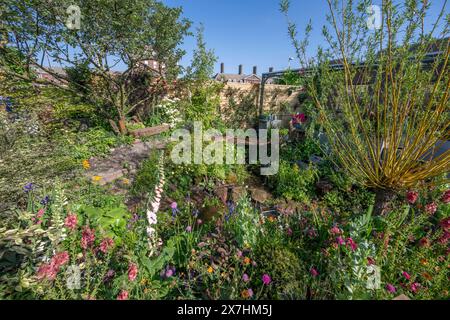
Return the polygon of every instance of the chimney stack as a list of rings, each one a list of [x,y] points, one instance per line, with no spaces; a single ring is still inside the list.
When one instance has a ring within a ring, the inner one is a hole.
[[[220,68],[220,73],[222,73],[223,75],[224,71],[224,63],[221,63]]]
[[[272,67],[270,67],[269,70],[269,72],[273,72],[274,68]]]
[[[254,66],[253,69],[253,74],[255,74],[256,76],[257,72],[257,66]]]
[[[243,64],[239,65],[239,69],[238,74],[241,75],[243,74],[243,65],[241,65]]]

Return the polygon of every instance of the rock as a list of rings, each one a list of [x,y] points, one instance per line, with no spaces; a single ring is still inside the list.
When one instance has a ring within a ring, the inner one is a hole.
[[[217,197],[222,201],[222,203],[226,204],[228,197],[228,187],[224,186],[219,186],[215,188],[214,192]]]
[[[316,188],[317,192],[321,194],[325,194],[329,192],[333,189],[333,185],[328,181],[325,180],[321,180],[317,182],[315,186],[316,186]]]
[[[257,202],[259,203],[263,203],[267,201],[268,199],[272,198],[272,195],[266,191],[262,189],[256,188],[252,188],[254,189],[250,189],[252,199]]]
[[[169,130],[170,129],[169,125],[159,125],[161,126],[149,127],[150,128],[137,129],[130,132],[131,135],[135,137],[146,137],[155,135]]]
[[[102,175],[101,174],[101,179],[99,182],[100,185],[104,185],[108,183],[112,182],[116,180],[124,175],[121,169],[119,170],[113,170],[106,172]]]
[[[232,191],[231,198],[234,203],[236,203],[242,198],[246,196],[247,192],[248,191],[244,188],[246,187],[233,187]]]
[[[311,155],[309,159],[309,161],[317,165],[317,164],[321,164],[324,160],[320,157],[315,155]]]

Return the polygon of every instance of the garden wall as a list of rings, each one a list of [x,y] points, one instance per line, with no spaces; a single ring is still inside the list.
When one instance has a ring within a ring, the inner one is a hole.
[[[250,125],[258,117],[260,84],[240,83],[227,83],[221,92],[220,103],[222,117],[227,121],[244,126]],[[278,114],[291,114],[298,106],[298,99],[301,89],[292,86],[271,84],[266,84],[264,98],[263,111]]]

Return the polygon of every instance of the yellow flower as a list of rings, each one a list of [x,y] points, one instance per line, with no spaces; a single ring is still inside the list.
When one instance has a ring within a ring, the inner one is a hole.
[[[273,223],[274,221],[275,223],[276,219],[274,216],[269,216],[268,218],[269,222]]]
[[[125,178],[122,179],[123,184],[127,185],[131,184],[130,183],[129,179]]]
[[[101,180],[103,178],[100,176],[93,176],[92,179],[94,182],[97,182]]]
[[[209,274],[210,272],[210,274],[213,273],[214,270],[210,265],[207,270]]]
[[[89,169],[90,168],[90,164],[88,160],[83,160],[82,165],[85,170]]]

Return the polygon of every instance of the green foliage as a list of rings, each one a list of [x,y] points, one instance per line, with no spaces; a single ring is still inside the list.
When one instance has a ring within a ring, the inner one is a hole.
[[[304,169],[300,169],[297,164],[291,164],[283,160],[281,160],[278,174],[272,178],[269,182],[273,187],[277,194],[287,199],[302,202],[308,202],[312,193],[314,182],[317,181],[318,175],[318,170],[313,164]]]
[[[252,248],[256,245],[258,238],[260,235],[260,229],[258,225],[259,221],[259,216],[256,210],[251,206],[251,201],[247,198],[243,198],[236,204],[236,208],[233,208],[233,211],[229,212],[226,217],[228,221],[227,225],[226,225],[234,236],[240,248],[241,247],[248,247]]]
[[[158,180],[158,153],[152,151],[149,158],[143,162],[137,174],[133,183],[132,190],[133,194],[145,194],[152,191],[152,188],[157,184]]]

